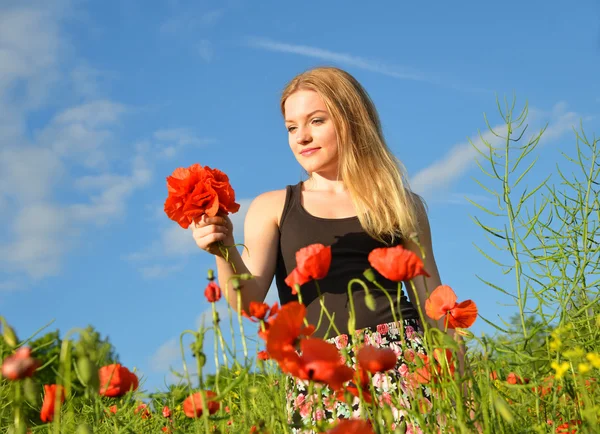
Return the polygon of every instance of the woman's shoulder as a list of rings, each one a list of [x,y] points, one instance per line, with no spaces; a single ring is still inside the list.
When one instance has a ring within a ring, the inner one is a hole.
[[[266,217],[272,218],[275,223],[279,224],[280,219],[284,208],[286,198],[287,190],[286,188],[282,189],[264,192],[255,197],[252,201],[249,208],[248,213],[259,213]]]

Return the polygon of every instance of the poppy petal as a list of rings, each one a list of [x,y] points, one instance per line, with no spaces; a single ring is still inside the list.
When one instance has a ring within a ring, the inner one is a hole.
[[[454,291],[448,285],[440,285],[431,293],[430,297],[426,300],[425,305],[426,314],[431,318],[437,321],[447,313],[448,311],[456,306],[457,297]]]
[[[478,314],[478,310],[476,304],[471,300],[467,300],[458,304],[452,309],[449,311],[448,318],[448,327],[453,329],[458,327],[461,328],[468,328],[473,325],[476,319]]]

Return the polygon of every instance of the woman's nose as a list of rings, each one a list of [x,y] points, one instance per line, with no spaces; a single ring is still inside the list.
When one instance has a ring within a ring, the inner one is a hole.
[[[310,132],[305,128],[301,128],[303,129],[298,129],[296,136],[296,140],[298,144],[302,144],[307,143],[311,141],[311,137]]]

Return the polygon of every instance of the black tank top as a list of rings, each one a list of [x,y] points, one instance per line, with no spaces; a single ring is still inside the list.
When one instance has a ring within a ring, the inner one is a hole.
[[[280,222],[280,234],[275,276],[281,305],[298,299],[296,295],[292,295],[290,287],[285,283],[285,279],[296,267],[295,255],[298,250],[311,244],[319,243],[332,248],[332,259],[329,274],[318,282],[326,308],[334,316],[334,322],[340,333],[348,333],[347,326],[350,310],[347,286],[350,279],[361,278],[367,285],[376,302],[376,308],[374,312],[368,309],[364,302],[365,292],[362,286],[354,284],[352,290],[356,321],[355,325],[356,329],[375,327],[379,324],[393,322],[393,317],[389,301],[383,292],[364,279],[362,275],[365,270],[371,267],[368,261],[368,256],[372,249],[387,246],[371,237],[363,230],[358,217],[335,219],[320,218],[309,214],[303,207],[301,202],[302,182],[292,186],[286,186],[286,199]],[[317,288],[313,280],[301,286],[302,301],[307,306],[307,319],[310,324],[317,325],[321,311]],[[402,291],[400,291],[400,308],[403,319],[418,318],[418,313]],[[390,293],[395,304],[397,303],[397,283],[385,278],[374,270],[378,282]],[[336,334],[333,328],[326,334],[330,322],[325,314],[313,337],[332,337]]]

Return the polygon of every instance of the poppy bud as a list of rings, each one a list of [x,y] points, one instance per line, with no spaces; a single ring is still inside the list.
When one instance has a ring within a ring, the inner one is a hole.
[[[374,298],[370,293],[366,293],[365,298],[365,304],[369,310],[374,311],[375,311],[376,307],[376,302]]]
[[[242,280],[249,280],[253,279],[254,276],[252,274],[248,273],[243,273],[239,275],[239,278]]]
[[[93,389],[98,389],[99,385],[98,368],[89,358],[84,356],[85,357],[80,357],[77,361],[77,369],[79,377],[81,381],[84,385]]]
[[[475,336],[472,332],[466,329],[457,327],[455,330],[456,334],[465,337],[469,339],[473,339]]]
[[[34,407],[37,407],[39,404],[39,399],[41,395],[41,390],[38,383],[33,380],[29,377],[26,377],[23,382],[23,386],[24,394],[26,401]]]
[[[370,268],[369,268],[364,271],[363,276],[370,282],[374,282],[376,281],[376,277],[374,271]]]
[[[82,423],[84,424],[79,425],[76,431],[76,434],[92,434],[92,431],[90,427],[86,423]]]
[[[206,362],[206,357],[204,353],[203,352],[199,352],[195,354],[196,359],[197,357],[198,363],[197,361],[199,368],[204,367],[204,366]]]
[[[239,279],[237,278],[232,278],[231,281],[232,287],[236,290],[242,289],[241,288],[241,284]]]
[[[208,269],[207,275],[207,279],[210,281],[213,281],[214,279],[214,271],[212,269]]]
[[[18,343],[18,339],[14,330],[6,321],[2,316],[1,320],[3,327],[3,335],[2,333],[3,338],[7,345],[11,347],[12,348],[16,347]]]
[[[352,315],[348,320],[348,328],[349,334],[354,335],[355,331],[355,319]]]

